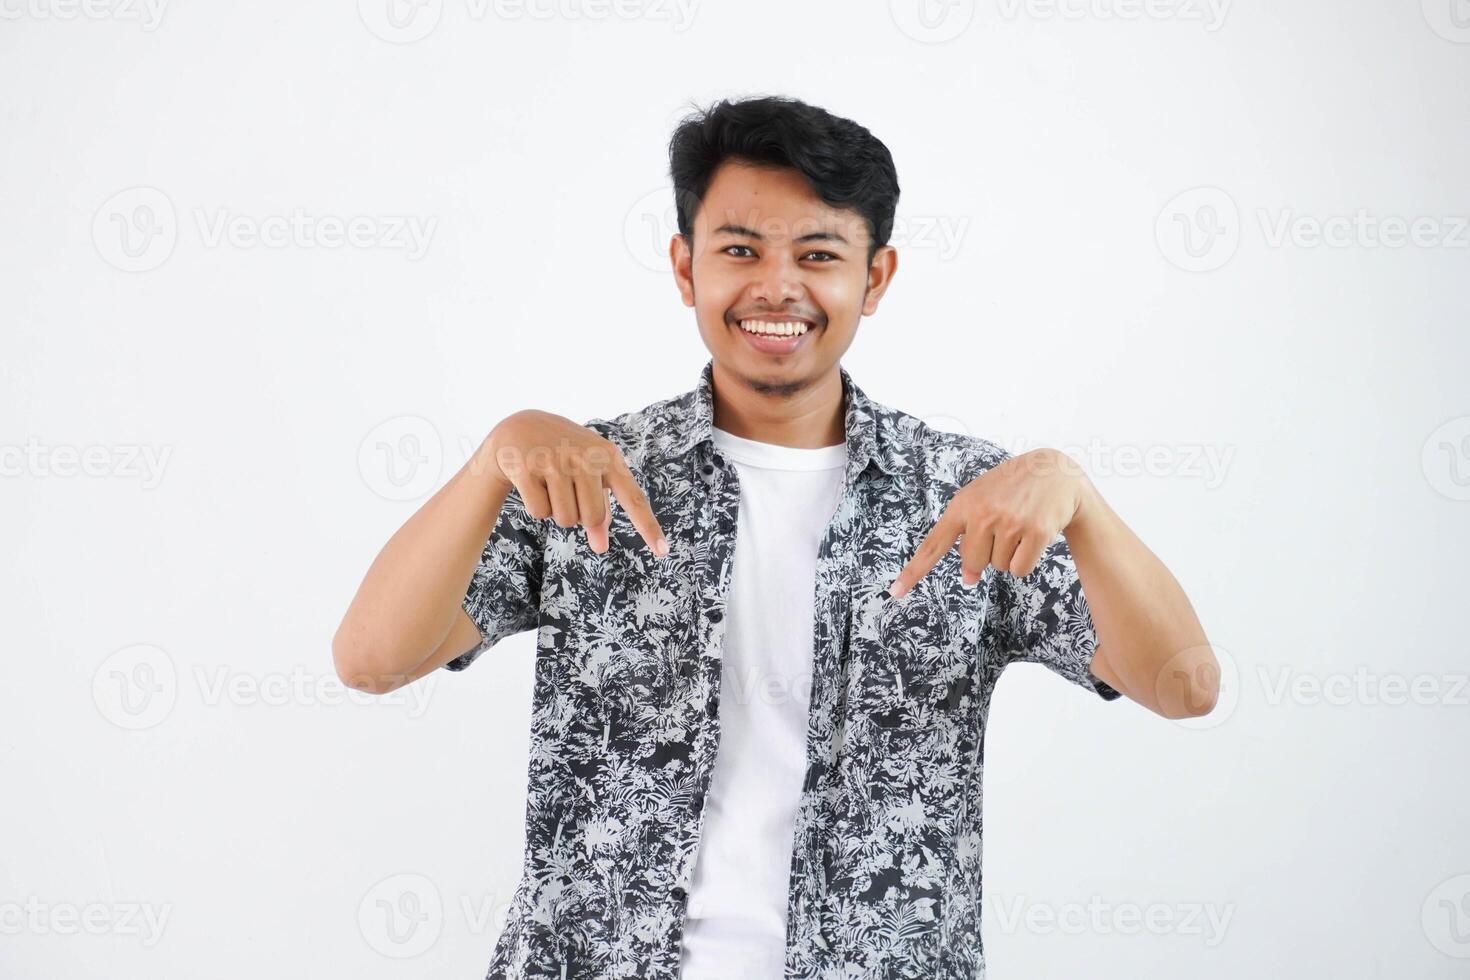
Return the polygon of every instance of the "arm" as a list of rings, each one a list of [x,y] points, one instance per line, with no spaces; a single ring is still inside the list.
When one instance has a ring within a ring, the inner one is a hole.
[[[338,676],[352,688],[381,694],[402,687],[481,643],[481,633],[462,607],[462,600],[511,487],[500,474],[490,454],[488,437],[470,460],[389,539],[371,565],[332,640],[333,660]]]
[[[1090,668],[1096,676],[1127,696],[1168,719],[1198,716],[1212,711],[1218,696],[1219,666],[1193,608],[1177,580],[1109,506],[1081,469],[1067,459],[1058,464],[1078,478],[1080,504],[1064,531],[1099,639]]]
[[[646,496],[615,443],[590,427],[541,410],[522,410],[499,423],[464,467],[389,540],[373,563],[333,640],[333,656],[339,678],[354,688],[383,694],[442,667],[459,672],[501,639],[538,625],[549,518],[562,528],[585,525],[588,544],[597,554],[608,551],[612,509],[605,494],[610,489],[643,539],[659,558],[668,555],[665,538]]]

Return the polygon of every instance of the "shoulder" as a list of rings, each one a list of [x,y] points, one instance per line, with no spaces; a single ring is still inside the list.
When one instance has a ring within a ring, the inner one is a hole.
[[[593,417],[582,424],[616,445],[631,468],[638,469],[647,461],[663,454],[678,441],[693,415],[693,392],[688,392],[658,400],[645,406],[610,417]]]
[[[933,481],[963,485],[1009,458],[1012,454],[998,443],[982,436],[935,427],[918,416],[869,400],[881,447],[892,455],[903,469]]]

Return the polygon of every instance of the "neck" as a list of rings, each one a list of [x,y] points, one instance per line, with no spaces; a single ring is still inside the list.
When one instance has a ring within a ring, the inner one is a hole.
[[[738,437],[795,448],[819,448],[843,443],[845,437],[845,407],[840,373],[837,366],[818,379],[775,383],[745,377],[725,370],[716,362],[712,371],[713,425]]]

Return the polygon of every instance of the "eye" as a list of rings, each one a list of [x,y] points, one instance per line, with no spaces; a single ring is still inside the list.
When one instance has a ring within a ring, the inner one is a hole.
[[[840,257],[832,253],[825,251],[818,250],[807,253],[803,256],[804,259],[816,256],[822,257],[819,264],[824,264],[828,262],[839,261]],[[732,254],[732,257],[749,257],[745,255],[736,255],[731,252],[736,249],[743,250],[748,253],[752,251],[748,245],[730,245],[720,250],[724,254]]]

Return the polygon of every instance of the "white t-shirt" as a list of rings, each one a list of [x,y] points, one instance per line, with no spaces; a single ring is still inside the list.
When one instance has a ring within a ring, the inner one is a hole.
[[[816,562],[821,539],[839,501],[846,462],[846,444],[811,449],[787,447],[745,439],[715,427],[713,442],[735,467],[741,490],[723,655],[719,706],[720,736],[688,900],[681,958],[682,980],[761,980],[783,976],[794,819],[804,781],[813,648],[813,610]]]

